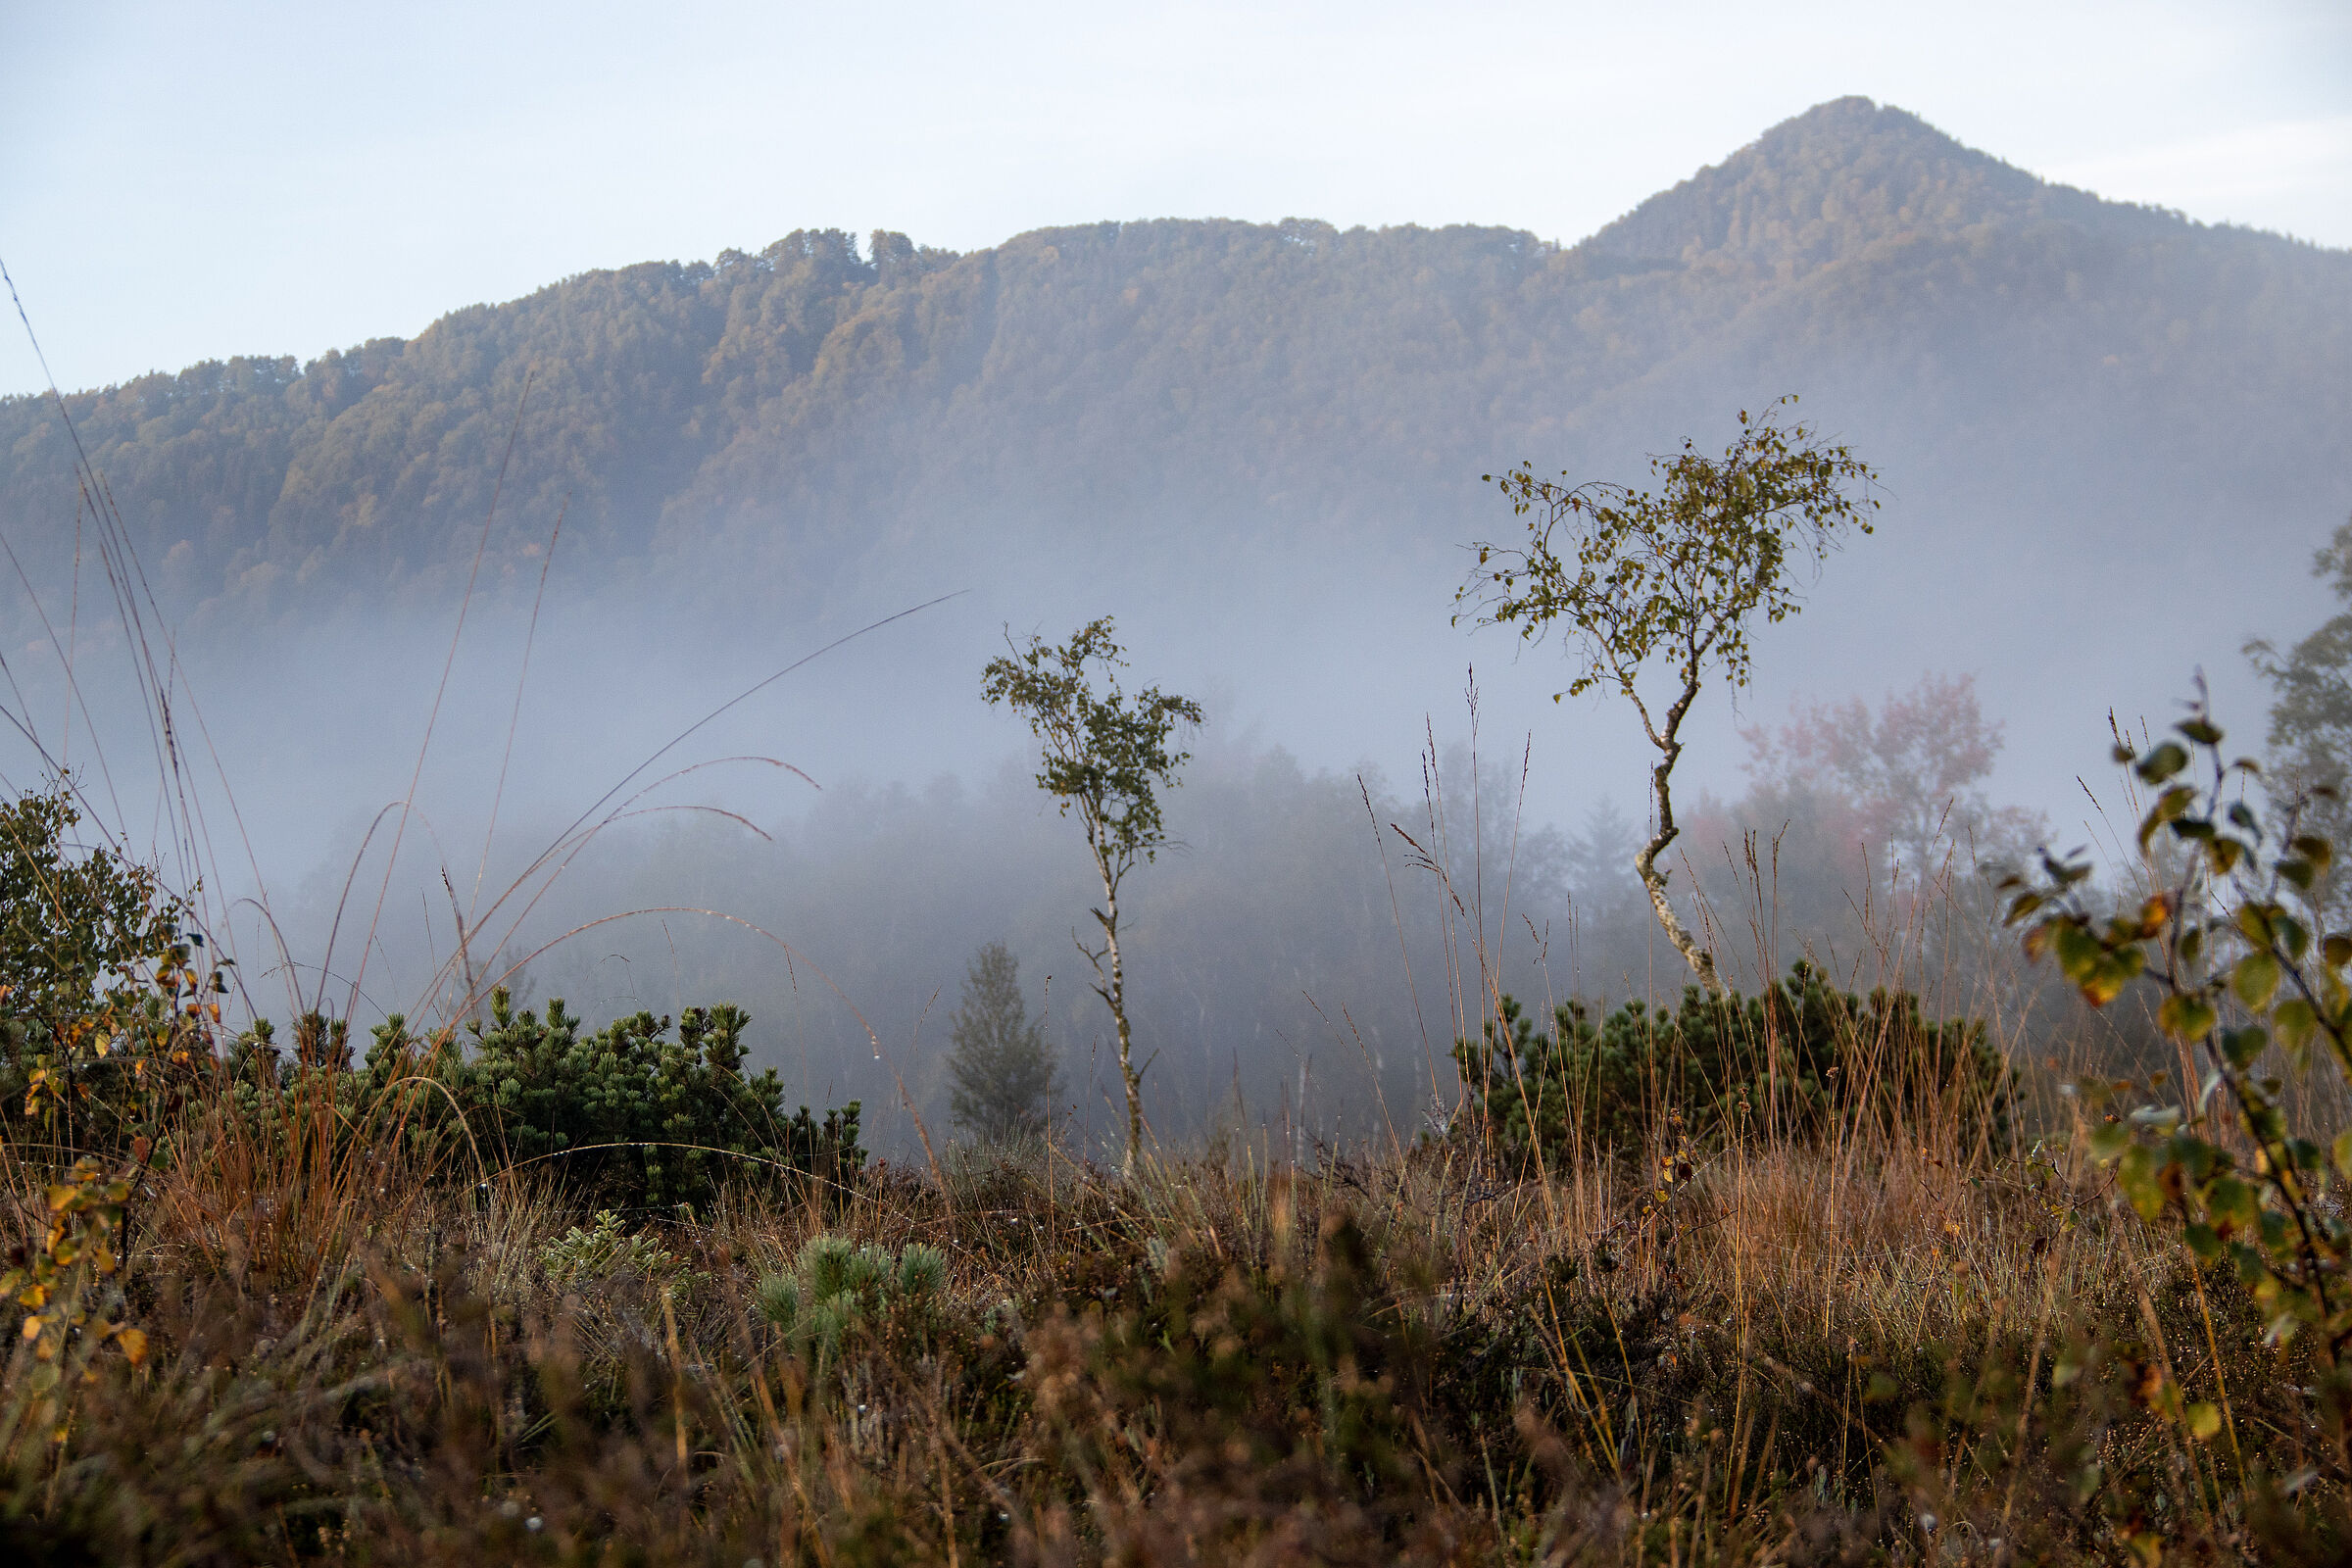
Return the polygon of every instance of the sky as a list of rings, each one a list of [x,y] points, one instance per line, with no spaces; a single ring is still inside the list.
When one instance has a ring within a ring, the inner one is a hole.
[[[2352,3],[1746,4],[1060,4],[818,6],[669,0],[662,4],[212,5],[0,1],[0,251],[59,385],[77,389],[237,353],[309,356],[374,336],[410,336],[452,308],[514,297],[585,269],[758,248],[797,227],[888,228],[963,251],[1044,224],[1160,217],[1318,218],[1342,224],[1497,222],[1569,243],[1816,102],[1855,93],[1911,110],[1963,141],[2035,172],[2110,196],[2352,247]],[[20,326],[0,335],[0,394],[37,390],[47,380]]]

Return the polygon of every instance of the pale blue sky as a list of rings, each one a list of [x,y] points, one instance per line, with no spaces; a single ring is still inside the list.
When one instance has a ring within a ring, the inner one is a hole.
[[[2352,246],[2352,4],[1631,4],[943,5],[566,4],[220,5],[0,2],[0,243],[62,384],[74,388],[237,352],[312,354],[374,335],[411,335],[454,306],[513,296],[580,269],[757,247],[798,226],[887,227],[961,250],[1046,223],[1167,216],[1513,224],[1571,241],[1814,102],[1853,92],[1911,109],[1975,147],[2101,193]],[[0,337],[0,392],[32,390],[40,377],[14,322]]]

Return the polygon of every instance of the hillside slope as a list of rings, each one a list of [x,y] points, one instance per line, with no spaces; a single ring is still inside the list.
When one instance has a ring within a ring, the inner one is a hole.
[[[2187,550],[2217,508],[2300,546],[2352,493],[2352,256],[2058,189],[1953,142],[1909,115],[1850,98],[1816,108],[1568,249],[1514,230],[1165,220],[1043,229],[967,256],[802,230],[757,253],[583,273],[508,304],[456,311],[411,341],[381,340],[311,361],[239,357],[65,399],[165,598],[200,626],[278,621],[391,596],[444,601],[470,560],[510,430],[519,427],[489,580],[525,564],[564,507],[575,573],[801,611],[914,551],[956,564],[1041,547],[1078,561],[1200,562],[1247,541],[1407,556],[1461,537],[1488,514],[1475,476],[1509,459],[1631,478],[1642,456],[1788,389],[1882,463],[1902,497],[1984,509],[2032,495],[2036,515],[2080,514],[2074,530],[2021,525],[2007,544],[2058,569],[2154,530]],[[55,586],[71,559],[75,495],[65,434],[45,399],[0,402],[0,520],[36,581]]]

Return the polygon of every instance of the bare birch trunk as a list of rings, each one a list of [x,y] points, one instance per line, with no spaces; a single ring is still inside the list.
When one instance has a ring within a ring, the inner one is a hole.
[[[1652,793],[1656,818],[1656,831],[1637,858],[1636,867],[1662,930],[1714,999],[1721,1001],[1728,993],[1709,951],[1699,945],[1674,911],[1667,891],[1666,876],[1658,870],[1656,860],[1679,835],[1671,799],[1671,772],[1680,753],[1679,724],[1692,694],[1687,694],[1671,713],[1667,735],[1661,748],[1664,754],[1652,774]]]
[[[1124,1005],[1123,969],[1117,937],[1118,907],[1115,887],[1106,878],[1103,925],[1108,975],[1104,996],[1113,1015],[1117,1041],[1117,1056],[1126,1102],[1128,1128],[1121,1169],[1122,1178],[1132,1178],[1143,1135],[1139,1075],[1133,1067],[1131,1028]]]

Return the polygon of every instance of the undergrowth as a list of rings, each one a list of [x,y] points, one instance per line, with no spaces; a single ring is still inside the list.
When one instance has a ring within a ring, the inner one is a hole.
[[[289,1033],[220,1024],[219,972],[173,926],[107,917],[122,943],[56,946],[34,1016],[7,1036],[15,1089],[0,1127],[0,1286],[18,1313],[0,1388],[0,1556],[24,1563],[1190,1563],[2337,1562],[2348,1548],[2341,1189],[2307,1111],[2261,1073],[2272,1039],[2216,1023],[2264,1006],[2301,1073],[2316,1036],[2352,1024],[2352,937],[2301,935],[2272,883],[2230,969],[2165,969],[2164,1028],[2219,1064],[2200,1098],[2167,1106],[2180,1080],[2017,1072],[2017,1041],[1887,986],[1864,999],[1800,965],[1759,999],[1556,1016],[1543,1035],[1495,991],[1445,1125],[1311,1157],[1162,1150],[1121,1174],[1054,1140],[868,1162],[854,1112],[784,1116],[772,1077],[747,1078],[734,1008],[585,1029],[557,1004],[423,1038],[395,1019],[356,1063],[342,1020],[307,1015]],[[2091,1003],[2115,1002],[2195,902],[2182,894],[2095,921],[2068,865],[2017,906]],[[2167,793],[2164,822],[2222,820]],[[2288,879],[2320,853],[2289,833]]]
[[[1853,1124],[1852,1136],[1693,1143],[1669,1125],[1643,1157],[1519,1169],[1469,1133],[1293,1165],[1166,1157],[1123,1180],[1051,1148],[858,1171],[851,1194],[731,1190],[706,1209],[598,1213],[528,1170],[487,1179],[391,1145],[344,1145],[399,1200],[305,1177],[297,1140],[218,1160],[244,1112],[225,1095],[151,1158],[65,1183],[13,1144],[5,1152],[19,1255],[48,1262],[49,1296],[7,1371],[0,1540],[23,1562],[1135,1562],[2130,1561],[2157,1548],[2246,1559],[2326,1540],[2339,1495],[2315,1469],[2303,1351],[2265,1346],[2253,1297],[2142,1221],[2072,1144],[2002,1153]],[[2172,1387],[2230,1410],[2231,1443],[2188,1430]],[[96,1264],[91,1216],[112,1216],[110,1267]]]

